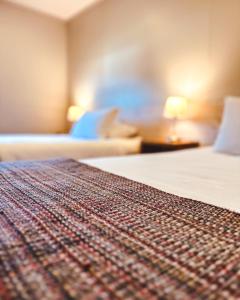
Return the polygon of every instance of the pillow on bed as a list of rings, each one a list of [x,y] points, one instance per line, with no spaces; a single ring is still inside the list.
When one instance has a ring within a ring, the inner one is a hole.
[[[137,135],[138,133],[138,129],[134,126],[124,123],[117,121],[109,128],[108,137],[113,138],[124,138],[133,137]]]
[[[215,151],[230,154],[236,155],[240,155],[240,98],[236,97],[227,97],[225,101],[225,105],[223,118],[217,138],[214,147]]]
[[[75,138],[85,138],[89,139],[104,138],[108,136],[108,131],[109,129],[115,121],[117,117],[118,113],[118,109],[114,108],[110,108],[112,109],[105,109],[93,111],[86,112],[73,126],[70,132],[70,135]]]

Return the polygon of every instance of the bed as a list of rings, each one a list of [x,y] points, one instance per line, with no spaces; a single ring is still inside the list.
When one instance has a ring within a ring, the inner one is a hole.
[[[114,156],[139,153],[141,146],[141,138],[138,137],[134,138],[122,138],[88,139],[72,138],[71,135],[65,134],[56,134],[54,135],[0,135],[0,161],[28,160],[41,159],[46,159],[56,157],[68,157],[76,159],[83,158]]]
[[[140,182],[176,195],[197,200],[225,208],[240,212],[240,156],[231,156],[214,152],[212,147],[203,147],[203,148],[158,154],[142,155],[136,155],[132,157],[121,157],[117,158],[84,160],[83,162],[99,168],[106,171]]]
[[[210,148],[181,151],[175,153],[143,155],[87,160],[58,159],[43,161],[0,163],[0,299],[44,299],[48,300],[63,299],[176,299],[180,300],[207,299],[240,299],[240,184],[240,158],[216,153]]]

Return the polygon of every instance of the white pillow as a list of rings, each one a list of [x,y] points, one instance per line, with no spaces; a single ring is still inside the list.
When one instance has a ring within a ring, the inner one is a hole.
[[[126,138],[136,136],[138,132],[138,129],[134,126],[124,123],[117,121],[110,127],[108,133],[108,137],[113,138]]]
[[[103,138],[107,137],[109,128],[110,128],[115,121],[117,117],[118,113],[118,109],[114,108],[110,108],[112,109],[105,109],[93,111],[86,112],[73,126],[70,132],[70,135],[75,138],[83,138],[92,139]]]
[[[236,155],[240,155],[240,97],[227,97],[225,100],[225,105],[223,118],[217,138],[214,147],[215,151],[230,154]]]

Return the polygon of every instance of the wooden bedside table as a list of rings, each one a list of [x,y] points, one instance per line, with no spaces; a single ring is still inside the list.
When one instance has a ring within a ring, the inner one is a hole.
[[[177,142],[171,143],[166,141],[160,140],[157,140],[153,141],[143,141],[142,144],[142,149],[141,153],[154,153],[161,152],[174,151],[188,149],[192,148],[196,148],[200,146],[200,143],[193,141],[188,141],[184,140]]]

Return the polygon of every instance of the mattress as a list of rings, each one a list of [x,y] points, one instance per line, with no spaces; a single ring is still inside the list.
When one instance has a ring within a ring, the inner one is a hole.
[[[211,147],[165,153],[141,155],[137,155],[130,157],[125,157],[91,160],[84,160],[85,163],[97,167],[101,169],[148,185],[172,194],[196,200],[221,207],[240,212],[240,157],[215,153]]]
[[[114,156],[139,153],[141,145],[141,138],[138,137],[134,138],[99,139],[95,140],[77,139],[72,138],[70,135],[64,134],[57,134],[55,135],[0,135],[0,161],[30,160],[46,159],[56,157],[67,157],[75,159],[84,158]]]

